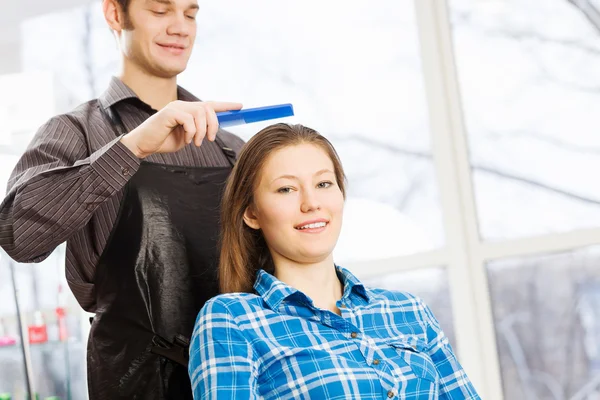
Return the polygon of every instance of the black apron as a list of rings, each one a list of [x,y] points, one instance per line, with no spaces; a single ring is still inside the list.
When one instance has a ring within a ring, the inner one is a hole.
[[[232,167],[184,167],[142,162],[138,170],[125,187],[118,218],[98,263],[95,280],[97,310],[92,323],[88,343],[88,383],[90,400],[145,399],[193,399],[187,368],[188,352],[187,347],[198,312],[207,300],[218,294],[217,271],[218,260],[219,212],[223,189]],[[236,154],[216,139],[233,166]]]

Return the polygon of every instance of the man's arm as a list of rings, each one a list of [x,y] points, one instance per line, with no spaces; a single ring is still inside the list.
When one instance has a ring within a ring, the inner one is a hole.
[[[8,194],[0,206],[0,245],[14,259],[21,262],[39,262],[48,256],[56,246],[63,242],[87,223],[96,209],[122,188],[139,167],[141,159],[153,154],[175,152],[192,143],[199,147],[205,138],[214,142],[218,127],[216,112],[241,109],[242,105],[238,103],[222,102],[191,102],[173,101],[149,118],[134,130],[113,141],[91,155],[87,154],[86,140],[82,133],[65,118],[55,117],[39,129],[28,149],[16,166],[8,185]]]
[[[140,161],[118,138],[89,156],[84,135],[62,117],[54,117],[40,128],[24,154],[18,162],[9,180],[7,194],[0,206],[0,245],[15,260],[21,262],[38,262],[44,259],[61,243],[68,239],[74,233],[84,227],[98,207],[121,189],[139,167]]]

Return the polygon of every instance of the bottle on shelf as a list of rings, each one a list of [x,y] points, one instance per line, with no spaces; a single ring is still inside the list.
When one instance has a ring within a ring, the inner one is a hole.
[[[34,344],[44,343],[48,341],[47,329],[43,315],[38,309],[34,313],[34,323],[28,327],[29,343]]]

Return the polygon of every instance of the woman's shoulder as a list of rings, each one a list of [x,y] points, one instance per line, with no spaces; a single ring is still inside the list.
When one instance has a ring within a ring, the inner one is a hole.
[[[248,311],[259,308],[263,308],[263,301],[261,297],[252,293],[229,293],[216,296],[207,301],[203,307],[200,313],[201,314],[227,313],[234,317],[241,314],[243,315],[248,313]]]

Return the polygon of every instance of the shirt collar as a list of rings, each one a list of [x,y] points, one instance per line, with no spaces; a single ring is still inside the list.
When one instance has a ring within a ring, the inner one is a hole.
[[[134,91],[118,78],[113,76],[110,81],[108,88],[100,95],[99,100],[102,107],[106,109],[123,100],[134,98],[139,99],[139,98]],[[199,99],[182,87],[177,86],[178,100],[189,101],[199,101]]]
[[[357,277],[353,275],[350,271],[346,269],[336,265],[336,269],[339,276],[344,286],[344,292],[343,297],[346,298],[350,297],[353,293],[361,297],[369,303],[371,299],[367,290]]]
[[[284,300],[298,300],[312,303],[308,297],[303,293],[279,280],[274,276],[263,270],[259,270],[255,281],[254,288],[272,310],[278,310]],[[343,293],[343,299],[349,298],[354,294],[362,297],[369,304],[370,298],[368,292],[362,283],[348,270],[336,265],[336,272],[341,281],[344,288]]]

